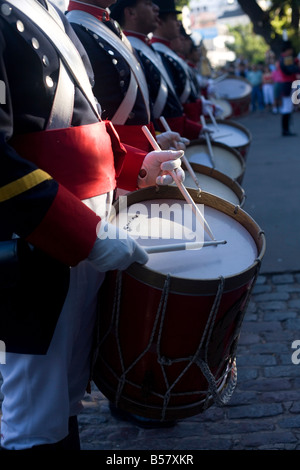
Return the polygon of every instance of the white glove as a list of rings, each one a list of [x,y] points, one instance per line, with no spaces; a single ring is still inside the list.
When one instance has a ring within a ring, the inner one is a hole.
[[[215,117],[217,118],[223,115],[224,111],[219,105],[214,104],[215,108],[214,113]]]
[[[202,96],[201,95],[202,107],[202,114],[207,115],[209,115],[210,112],[213,112],[214,103],[206,99]]]
[[[100,272],[104,272],[112,270],[126,270],[132,263],[136,262],[140,264],[146,264],[148,260],[148,255],[144,249],[124,230],[117,227],[103,220],[100,222],[100,228],[98,233],[98,237],[87,259],[91,262],[94,267]]]
[[[179,150],[175,151],[171,150],[166,150],[164,151],[153,151],[146,155],[143,162],[138,179],[138,187],[143,188],[157,184],[157,178],[164,176],[164,181],[169,180],[170,183],[165,182],[161,184],[169,184],[173,181],[172,177],[165,173],[170,171],[175,170],[179,179],[183,181],[184,177],[184,173],[181,167],[181,161],[180,159],[183,155],[183,151]]]
[[[171,131],[167,131],[158,135],[157,134],[156,139],[159,145],[162,150],[174,149],[179,150],[183,150],[183,152],[186,148],[186,147],[190,142],[188,139],[181,137],[179,133]]]
[[[214,131],[210,128],[207,126],[203,126],[200,131],[199,136],[199,138],[201,138],[205,137],[207,133],[209,134],[210,138],[212,138],[212,134],[214,134]]]

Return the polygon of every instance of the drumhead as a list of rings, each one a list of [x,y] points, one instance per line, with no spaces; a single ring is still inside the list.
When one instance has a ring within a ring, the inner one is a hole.
[[[206,126],[213,132],[211,138],[213,141],[222,143],[230,147],[235,148],[243,147],[249,145],[251,139],[251,135],[249,131],[243,126],[228,120],[227,121],[217,120],[217,126],[210,122]]]
[[[219,142],[211,142],[214,158],[215,168],[209,154],[208,148],[204,140],[196,140],[191,142],[185,151],[185,155],[189,162],[203,165],[208,167],[213,168],[235,180],[241,180],[245,170],[245,163],[237,150]]]
[[[239,205],[243,207],[245,200],[245,191],[236,181],[226,175],[206,166],[197,164],[191,164],[192,167],[196,175],[200,187],[202,191],[209,193],[225,200],[235,205]],[[184,184],[187,188],[198,189],[198,188],[192,177],[186,169],[185,171],[185,177]]]
[[[237,210],[232,204],[209,194],[203,192],[201,196],[201,203],[204,209],[204,216],[217,240],[226,240],[226,245],[204,247],[198,250],[190,250],[150,254],[148,263],[144,266],[135,264],[127,271],[147,283],[160,287],[168,274],[177,281],[173,286],[177,292],[199,293],[202,288],[208,295],[210,290],[203,280],[213,281],[211,287],[215,289],[214,282],[218,282],[220,277],[236,280],[232,283],[227,284],[232,288],[238,278],[244,282],[252,272],[264,250],[264,238],[255,222],[241,209]],[[143,246],[162,245],[184,242],[190,242],[196,239],[209,240],[207,234],[199,230],[196,234],[193,221],[188,214],[190,209],[177,188],[169,187],[159,187],[158,189],[150,188],[131,193],[127,196],[126,205],[122,202],[117,209],[116,215],[110,222],[121,226]],[[192,197],[196,201],[196,191],[190,190]],[[163,232],[168,237],[163,237]],[[171,239],[170,235],[175,234]]]
[[[214,104],[220,107],[223,111],[220,117],[223,119],[229,118],[232,114],[232,107],[229,101],[222,99],[218,99],[214,97],[209,97],[209,100]]]
[[[218,98],[231,100],[240,99],[247,97],[251,95],[252,87],[250,83],[247,80],[240,77],[228,77],[214,84],[215,92]]]

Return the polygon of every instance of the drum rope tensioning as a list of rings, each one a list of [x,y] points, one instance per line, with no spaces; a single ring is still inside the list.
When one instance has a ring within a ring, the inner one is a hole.
[[[258,275],[265,246],[264,234],[250,217],[243,210],[206,193],[201,193],[210,221],[214,219],[214,230],[219,238],[223,231],[230,244],[196,250],[188,250],[180,255],[180,251],[163,254],[151,254],[148,266],[135,265],[123,272],[112,272],[108,274],[100,296],[99,325],[96,356],[93,371],[93,380],[101,392],[121,409],[146,417],[163,420],[185,418],[202,412],[213,404],[221,406],[228,402],[235,388],[237,379],[236,362],[236,350],[243,319]],[[175,201],[183,201],[176,187],[159,187],[135,192],[128,196],[129,209],[128,216],[130,221],[136,213],[135,204],[140,207],[141,200],[151,208],[154,203],[168,201],[169,205]],[[239,254],[245,248],[248,252],[247,258],[242,261]],[[144,243],[151,247],[158,240],[149,238]],[[143,224],[143,216],[139,221],[134,217],[134,223]],[[124,224],[122,212],[115,206]],[[151,223],[156,219],[152,213],[150,219]],[[196,189],[190,193],[196,198]],[[178,214],[183,213],[178,204]],[[213,269],[207,277],[207,269]],[[133,232],[136,226],[130,225]]]

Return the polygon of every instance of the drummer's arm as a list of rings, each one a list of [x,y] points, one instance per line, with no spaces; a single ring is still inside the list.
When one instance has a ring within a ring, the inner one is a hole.
[[[117,187],[129,191],[135,191],[138,187],[138,178],[144,159],[147,154],[144,150],[139,149],[126,144],[123,144],[127,152],[125,159],[123,163],[122,169],[117,179]]]

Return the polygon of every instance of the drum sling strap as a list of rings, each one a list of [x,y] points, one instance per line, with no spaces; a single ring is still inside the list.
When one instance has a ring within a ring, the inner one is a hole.
[[[156,120],[160,117],[165,106],[168,98],[168,90],[167,81],[163,75],[163,71],[164,67],[162,62],[159,57],[153,49],[146,44],[140,39],[133,36],[128,37],[130,43],[135,49],[142,52],[155,66],[160,72],[160,81],[159,88],[157,96],[153,105],[153,114]],[[169,87],[173,90],[173,85],[169,79]],[[166,71],[164,75],[168,75]]]
[[[153,105],[153,113],[155,118],[157,119],[161,116],[167,100],[170,89],[173,93],[175,97],[176,95],[175,90],[161,59],[160,55],[156,53],[153,49],[146,44],[140,39],[136,37],[128,35],[128,38],[131,44],[134,48],[142,53],[146,58],[150,60],[159,71],[160,73],[160,85],[159,89],[158,94]]]
[[[74,44],[50,13],[36,0],[8,0],[7,3],[18,9],[26,15],[47,37],[55,48],[59,56],[61,61],[66,68],[65,72],[60,70],[60,77],[65,76],[67,72],[69,72],[77,85],[81,90],[89,102],[99,120],[100,118],[97,107],[96,100],[93,94],[90,82],[80,55]],[[53,12],[58,16],[53,7],[49,3],[48,5],[53,15]]]
[[[154,42],[153,45],[154,49],[163,54],[170,57],[175,61],[180,64],[184,71],[186,76],[185,84],[184,85],[184,89],[180,97],[180,99],[181,103],[185,103],[187,99],[191,92],[191,84],[188,70],[187,69],[187,64],[174,52],[167,46],[165,44],[158,42]]]
[[[129,86],[122,102],[117,110],[111,120],[114,125],[124,125],[128,119],[129,115],[133,108],[136,100],[137,88],[141,91],[147,112],[148,122],[150,122],[149,100],[148,87],[139,62],[135,58],[131,46],[125,35],[122,34],[122,40],[112,31],[100,21],[90,14],[86,12],[77,10],[73,10],[67,13],[67,15],[69,22],[78,24],[84,26],[98,36],[102,38],[106,41],[113,47],[120,52],[130,68],[131,74]]]

